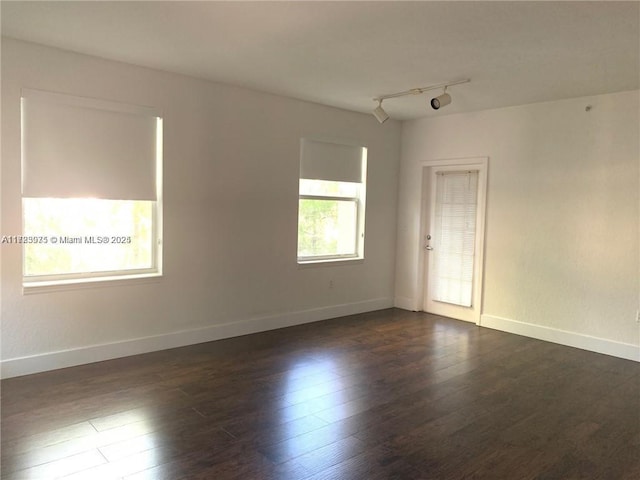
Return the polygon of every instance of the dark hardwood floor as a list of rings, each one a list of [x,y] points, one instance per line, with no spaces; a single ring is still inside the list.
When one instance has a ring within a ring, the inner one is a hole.
[[[640,479],[640,364],[517,336],[427,314],[391,309],[242,337],[6,380],[1,384],[1,479],[171,479],[315,480],[524,479]]]

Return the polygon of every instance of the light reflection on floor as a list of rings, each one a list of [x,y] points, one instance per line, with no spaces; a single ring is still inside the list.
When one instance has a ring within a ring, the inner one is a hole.
[[[296,418],[302,418],[318,412],[325,408],[336,408],[345,402],[343,395],[344,386],[341,380],[340,371],[333,357],[327,357],[317,360],[303,361],[294,365],[288,370],[284,386],[284,400],[291,406],[281,410],[283,417],[283,426],[286,430],[288,456],[296,457],[297,436],[307,432],[297,430],[299,423],[290,421]],[[322,398],[321,403],[316,400]]]
[[[81,425],[84,435],[57,443],[51,443],[45,447],[39,446],[48,440],[42,435],[38,435],[30,446],[22,441],[25,449],[23,457],[26,464],[35,466],[17,473],[15,478],[34,479],[46,479],[63,478],[67,480],[87,480],[87,469],[91,469],[91,480],[116,479],[155,466],[158,461],[156,450],[156,434],[153,422],[146,418],[143,412],[137,410],[132,413],[126,412],[126,418],[121,414],[99,418]],[[131,423],[101,429],[102,426],[107,426],[114,417],[123,422],[127,420]],[[51,438],[55,438],[56,430],[48,434]],[[93,431],[88,430],[85,424],[90,424]],[[64,458],[60,458],[62,452],[68,453]]]

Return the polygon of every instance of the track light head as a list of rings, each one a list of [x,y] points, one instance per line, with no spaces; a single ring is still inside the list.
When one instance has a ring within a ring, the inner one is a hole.
[[[451,96],[447,93],[446,92],[441,95],[433,98],[430,103],[432,108],[435,110],[437,110],[444,106],[445,106],[451,103]]]
[[[379,100],[379,104],[373,111],[374,116],[375,116],[379,123],[384,123],[388,118],[389,120],[389,115],[386,113],[382,107],[382,100]]]

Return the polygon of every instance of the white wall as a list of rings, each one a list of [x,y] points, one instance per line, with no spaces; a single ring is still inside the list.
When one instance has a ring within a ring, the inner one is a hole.
[[[482,325],[639,360],[640,326],[635,321],[640,302],[639,119],[639,92],[635,91],[411,121],[403,124],[398,230],[396,285],[396,305],[408,308],[417,306],[420,293],[417,288],[422,271],[419,234],[420,228],[421,163],[436,159],[489,156],[488,195],[485,246],[484,297]]]
[[[395,258],[397,191],[400,147],[400,123],[391,121],[380,127],[374,117],[232,87],[11,40],[2,39],[2,235],[19,234],[21,230],[19,97],[23,87],[153,106],[164,112],[164,278],[154,281],[23,295],[21,284],[21,252],[19,247],[2,245],[2,326],[1,356],[4,377],[190,343],[391,306],[393,302]],[[308,135],[362,143],[368,147],[368,178],[365,261],[357,264],[300,268],[296,264],[297,198],[300,138]]]

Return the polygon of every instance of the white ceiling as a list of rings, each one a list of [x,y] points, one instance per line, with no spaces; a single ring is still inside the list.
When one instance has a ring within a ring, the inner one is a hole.
[[[481,2],[326,2],[118,2],[105,1],[65,2],[1,1],[2,35],[98,56],[367,113],[376,105],[372,97],[469,77],[472,83],[449,88],[454,103],[436,113],[427,108],[428,95],[390,99],[382,105],[394,118],[403,119],[485,109],[640,88],[640,2],[572,2]]]

